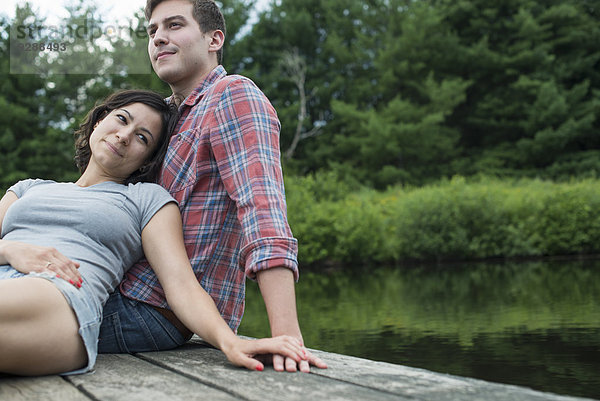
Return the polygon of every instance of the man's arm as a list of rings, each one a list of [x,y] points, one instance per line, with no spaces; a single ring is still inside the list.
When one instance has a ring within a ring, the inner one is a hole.
[[[273,335],[280,333],[302,339],[297,317],[294,284],[298,276],[297,259],[297,241],[293,236],[288,223],[279,145],[280,124],[276,112],[264,94],[249,80],[241,78],[230,83],[223,93],[221,105],[214,111],[215,128],[211,136],[213,154],[218,164],[224,185],[230,197],[237,206],[238,218],[244,235],[240,257],[247,276],[258,281],[267,310]],[[297,371],[298,364],[292,360],[285,360],[281,356],[273,355],[273,366],[277,370]],[[310,363],[320,367],[326,367],[323,362],[308,354]],[[309,362],[299,364],[300,371],[309,371]]]
[[[278,267],[258,272],[257,273],[257,279],[266,307],[271,329],[272,336],[287,335],[297,338],[303,343],[302,336],[298,321],[297,314],[295,294],[295,285],[293,272],[290,269],[282,267]],[[313,365],[323,369],[328,367],[320,358],[314,356],[308,352],[307,359],[298,363],[290,358],[284,358],[280,355],[273,355],[273,366],[276,371],[281,371],[285,370],[291,372],[298,370],[305,372],[309,372],[309,366]]]

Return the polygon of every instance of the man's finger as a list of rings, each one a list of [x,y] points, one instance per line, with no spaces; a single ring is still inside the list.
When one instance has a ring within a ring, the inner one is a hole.
[[[299,370],[304,373],[310,373],[310,366],[308,361],[306,360],[302,360],[299,364]]]
[[[327,369],[327,364],[322,360],[311,353],[307,351],[307,357],[308,355],[307,361],[308,361],[310,365],[315,366],[321,369]]]
[[[296,372],[297,370],[297,362],[291,358],[285,358],[285,363],[286,371],[289,372]]]
[[[273,355],[273,364],[274,370],[280,372],[284,370],[284,358],[280,355]]]

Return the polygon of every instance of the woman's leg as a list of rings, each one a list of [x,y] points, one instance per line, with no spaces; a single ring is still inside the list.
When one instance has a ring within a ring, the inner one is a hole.
[[[0,281],[0,356],[0,372],[22,375],[40,375],[62,373],[83,367],[87,362],[87,354],[82,340],[78,333],[78,322],[75,314],[58,288],[48,280],[35,277],[23,277]]]

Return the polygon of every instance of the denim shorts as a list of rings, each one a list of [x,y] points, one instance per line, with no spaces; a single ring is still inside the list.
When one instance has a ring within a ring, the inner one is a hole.
[[[170,321],[148,304],[130,299],[124,296],[117,290],[110,295],[104,307],[102,324],[100,329],[98,349],[100,353],[129,353],[168,350],[184,344],[187,340]]]
[[[92,370],[96,361],[98,345],[98,338],[102,316],[100,308],[94,300],[89,297],[86,291],[86,285],[85,281],[79,289],[64,280],[48,273],[36,273],[24,274],[7,265],[0,265],[0,280],[23,277],[25,276],[43,278],[53,283],[61,292],[75,313],[79,324],[79,334],[83,340],[86,350],[88,358],[88,364],[83,368],[60,374],[63,375],[70,375],[86,373]]]

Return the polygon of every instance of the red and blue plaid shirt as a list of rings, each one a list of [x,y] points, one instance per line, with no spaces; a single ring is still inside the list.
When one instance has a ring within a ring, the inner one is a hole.
[[[171,139],[159,183],[167,189],[178,202],[182,214],[185,245],[195,274],[201,284],[213,298],[222,315],[234,331],[238,329],[244,310],[246,276],[254,279],[258,271],[281,266],[291,269],[298,279],[297,241],[292,235],[287,219],[283,180],[280,162],[279,140],[280,124],[274,109],[266,97],[251,80],[237,75],[227,76],[223,66],[218,66],[205,79],[200,86],[187,97],[180,107],[181,118]],[[142,259],[127,272],[120,286],[121,293],[127,297],[160,307],[167,307],[164,292],[147,261]]]

